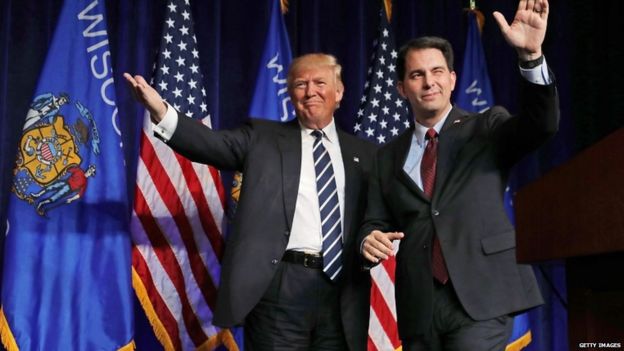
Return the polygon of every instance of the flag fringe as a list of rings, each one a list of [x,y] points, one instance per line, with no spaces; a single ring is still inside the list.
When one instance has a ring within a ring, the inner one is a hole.
[[[224,345],[228,351],[239,351],[238,346],[234,338],[229,329],[224,329],[212,336],[203,344],[196,349],[196,351],[211,351],[220,345]]]
[[[164,326],[158,317],[150,300],[144,285],[134,267],[132,267],[132,274],[133,287],[140,303],[143,308],[157,338],[163,346],[165,351],[175,351],[173,344]],[[228,329],[223,329],[216,334],[208,338],[208,340],[195,349],[198,351],[211,351],[220,345],[224,345],[228,351],[239,351],[239,348],[230,330]],[[132,343],[133,348],[123,348],[117,351],[134,351],[134,343]],[[6,351],[14,351],[10,349]]]
[[[468,13],[474,13],[476,17],[479,33],[482,33],[485,22],[485,17],[483,13],[479,10],[476,8],[465,8],[464,11]]]
[[[8,322],[4,313],[3,306],[0,310],[0,337],[5,348],[9,351],[20,351],[17,345],[14,337],[10,329]]]
[[[141,305],[154,331],[156,337],[163,346],[165,351],[174,351],[174,346],[164,326],[158,317],[150,300],[149,299],[146,289],[134,267],[132,269],[132,281],[134,290]]]
[[[506,346],[505,351],[520,351],[531,343],[532,339],[531,331],[529,330],[523,335],[511,343]]]
[[[117,350],[118,351],[133,351],[137,348],[136,347],[134,340],[131,340],[128,344]]]
[[[0,337],[4,346],[7,351],[19,351],[19,349],[6,319],[3,308],[0,308]],[[128,344],[124,346],[116,351],[133,351],[137,348],[133,339]]]

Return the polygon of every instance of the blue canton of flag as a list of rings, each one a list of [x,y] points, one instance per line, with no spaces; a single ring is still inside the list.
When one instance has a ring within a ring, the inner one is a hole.
[[[273,0],[272,3],[270,24],[268,30],[264,50],[261,59],[261,65],[258,72],[255,88],[250,108],[249,115],[253,117],[284,122],[295,118],[295,113],[288,94],[286,81],[287,71],[292,58],[288,35],[280,9],[280,0]]]
[[[364,94],[361,98],[353,133],[362,138],[380,144],[386,143],[406,130],[411,124],[406,101],[399,95],[395,85],[397,52],[395,48],[393,36],[384,10],[382,10],[380,16],[379,38],[374,42],[374,51],[367,75]]]
[[[461,75],[458,85],[456,100],[456,104],[461,108],[474,113],[482,112],[490,108],[493,104],[493,96],[479,30],[475,12],[469,11],[469,25]],[[513,331],[505,351],[513,351],[520,350],[531,342],[531,334],[528,316],[528,312],[515,316],[514,321]],[[509,218],[513,223],[513,206],[510,188],[507,186],[504,196],[504,202],[506,211]]]
[[[8,225],[5,249],[0,328],[3,343],[8,350],[134,350],[130,259],[129,216],[123,156],[117,124],[118,120],[106,25],[105,4],[97,0],[65,2],[19,141],[12,193],[9,200]]]
[[[190,8],[187,1],[186,7],[170,1],[167,6],[169,15],[165,21],[166,32],[161,42],[161,47],[165,48],[160,52],[156,66],[156,71],[151,84],[155,86],[163,98],[177,110],[184,113],[188,116],[196,118],[205,118],[208,114],[208,107],[205,101],[206,92],[203,87],[202,76],[199,65],[199,52],[197,48],[197,40],[192,27]],[[210,123],[208,118],[205,122]]]

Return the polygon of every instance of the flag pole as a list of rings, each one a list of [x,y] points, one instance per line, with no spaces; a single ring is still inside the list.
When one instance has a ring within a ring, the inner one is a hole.
[[[391,22],[392,12],[392,0],[383,0],[384,5],[386,12],[386,16],[389,23]]]

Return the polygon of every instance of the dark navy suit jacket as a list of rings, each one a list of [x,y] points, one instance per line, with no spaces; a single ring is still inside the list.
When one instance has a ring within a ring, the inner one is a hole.
[[[559,118],[558,101],[554,84],[541,86],[524,81],[521,90],[521,114],[512,117],[503,107],[494,107],[483,113],[471,114],[453,107],[439,135],[435,186],[432,199],[428,199],[403,168],[409,149],[413,131],[409,131],[379,150],[370,181],[368,207],[358,243],[373,230],[405,232],[397,255],[396,278],[396,297],[399,333],[402,339],[409,339],[427,332],[432,318],[433,281],[431,271],[431,243],[434,232],[438,235],[453,286],[464,309],[474,320],[484,320],[524,310],[543,303],[531,266],[516,264],[516,244],[514,228],[506,216],[503,199],[510,169],[519,159],[540,145],[557,131]]]
[[[301,131],[297,121],[282,123],[258,120],[254,120],[238,129],[226,131],[213,131],[180,114],[177,129],[168,144],[176,151],[193,161],[209,164],[224,170],[238,170],[243,172],[244,178],[232,231],[227,241],[223,261],[214,323],[225,328],[243,323],[246,316],[259,301],[272,280],[288,242],[294,214],[298,190],[301,165]],[[375,151],[375,145],[338,130],[338,136],[345,170],[345,187],[343,271],[341,281],[341,310],[345,336],[351,350],[365,350],[368,325],[370,279],[369,274],[361,269],[362,262],[355,247],[356,236],[364,214],[368,186],[367,182]]]

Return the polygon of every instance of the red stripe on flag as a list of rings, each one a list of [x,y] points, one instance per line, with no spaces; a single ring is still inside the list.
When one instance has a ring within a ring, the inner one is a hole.
[[[154,151],[153,146],[149,141],[144,132],[142,134],[141,157],[143,160],[156,188],[163,199],[163,203],[172,215],[175,222],[178,228],[188,254],[191,271],[203,295],[211,309],[214,310],[216,305],[216,287],[204,263],[201,258],[193,235],[193,231],[188,218],[185,213],[180,199],[171,181]]]
[[[219,170],[212,166],[208,166],[212,177],[212,179],[218,194],[219,194],[219,198],[221,202],[221,207],[224,208],[226,207],[226,199],[225,190],[221,180]]]
[[[376,281],[372,281],[371,288],[371,306],[377,316],[378,319],[386,334],[390,340],[395,350],[401,343],[398,337],[398,333],[396,321],[379,288]]]
[[[179,331],[176,320],[159,293],[152,279],[152,276],[146,262],[137,247],[133,243],[132,254],[132,265],[139,276],[147,292],[148,297],[154,309],[156,315],[164,327],[173,345],[175,350],[182,350],[181,341],[179,335]]]
[[[372,339],[369,334],[367,341],[367,351],[378,351],[378,350]]]
[[[188,333],[196,346],[200,345],[208,339],[202,329],[201,324],[193,310],[187,296],[185,289],[185,283],[183,279],[184,274],[173,252],[160,228],[156,222],[151,212],[141,191],[137,188],[135,194],[135,208],[142,225],[157,257],[176,290],[181,301],[182,315]]]
[[[190,193],[196,205],[198,213],[211,213],[210,207],[203,193],[203,190],[200,184],[200,181],[190,161],[176,153],[176,157],[180,165],[184,177]],[[210,215],[199,216],[202,226],[209,240],[215,254],[220,263],[223,255],[224,245],[224,241],[219,228],[214,221],[214,217]]]

